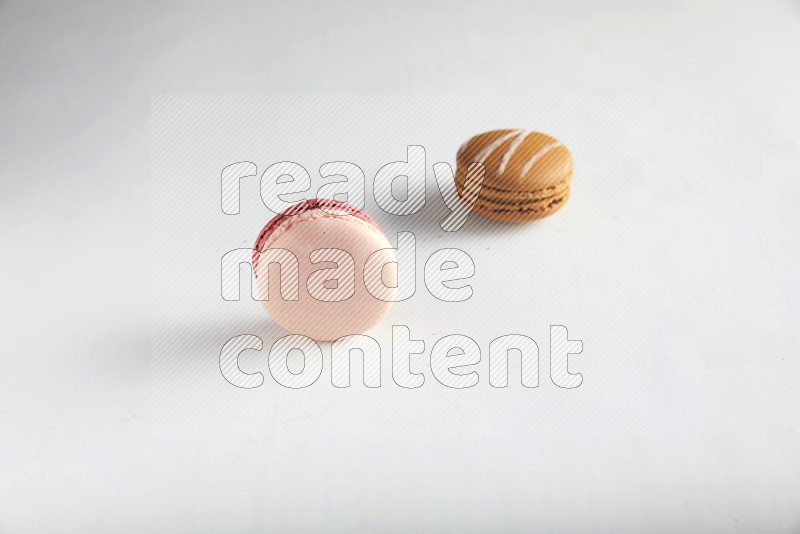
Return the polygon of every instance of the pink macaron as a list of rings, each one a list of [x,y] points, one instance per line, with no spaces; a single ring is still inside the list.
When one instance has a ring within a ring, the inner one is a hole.
[[[291,333],[304,335],[319,341],[330,341],[345,336],[363,333],[378,323],[390,309],[396,294],[397,276],[394,250],[378,224],[362,211],[349,204],[331,199],[312,199],[296,204],[269,221],[261,231],[255,243],[252,263],[261,302],[270,317]]]

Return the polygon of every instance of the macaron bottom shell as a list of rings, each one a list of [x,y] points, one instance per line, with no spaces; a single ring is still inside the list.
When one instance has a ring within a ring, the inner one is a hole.
[[[472,212],[489,219],[500,222],[521,222],[539,219],[549,216],[562,208],[569,198],[570,194],[570,188],[568,183],[555,193],[541,198],[531,198],[531,192],[519,192],[494,190],[490,195],[486,195],[481,192],[472,207]],[[459,198],[466,203],[462,182],[456,181],[456,187]]]

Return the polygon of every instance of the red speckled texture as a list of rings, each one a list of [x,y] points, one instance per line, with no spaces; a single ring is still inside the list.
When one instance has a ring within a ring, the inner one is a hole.
[[[378,231],[383,232],[379,225],[370,217],[365,213],[357,208],[347,203],[331,199],[319,199],[315,198],[300,202],[292,206],[283,212],[277,215],[268,222],[261,231],[255,243],[252,259],[253,273],[257,278],[257,271],[258,259],[263,246],[266,241],[273,232],[292,217],[315,209],[332,210],[338,210],[354,216],[374,226]]]

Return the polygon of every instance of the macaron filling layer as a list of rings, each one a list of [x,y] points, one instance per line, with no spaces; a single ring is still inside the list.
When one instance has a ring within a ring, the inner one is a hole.
[[[565,191],[569,190],[569,181],[563,180],[556,184],[535,190],[527,191],[517,191],[494,187],[489,185],[483,184],[479,192],[479,198],[495,202],[504,203],[536,202],[559,196]],[[457,177],[456,185],[460,194],[465,186],[463,177]]]
[[[483,185],[473,207],[479,210],[500,214],[507,213],[523,213],[527,214],[551,212],[568,198],[570,189],[568,180],[563,180],[557,184],[533,191],[512,191]],[[464,196],[464,185],[461,179],[457,179],[456,186],[459,196]]]
[[[564,202],[568,199],[568,191],[558,197],[546,199],[547,201],[540,201],[528,204],[504,203],[481,202],[480,198],[475,204],[475,209],[479,211],[485,211],[498,214],[503,214],[524,213],[528,214],[535,213],[544,213],[554,211]]]

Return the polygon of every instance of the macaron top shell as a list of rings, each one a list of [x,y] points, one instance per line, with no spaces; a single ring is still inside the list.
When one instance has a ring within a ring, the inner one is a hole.
[[[457,153],[457,162],[462,182],[470,164],[474,162],[482,162],[485,168],[484,187],[520,192],[536,192],[564,188],[572,178],[573,162],[570,150],[556,139],[544,133],[529,130],[513,129],[491,131],[476,135],[463,144]]]
[[[351,205],[333,200],[313,199],[294,206],[271,220],[260,232],[253,255],[253,268],[262,305],[272,319],[291,333],[304,335],[319,341],[331,341],[347,335],[361,334],[378,323],[391,307],[396,293],[397,278],[395,258],[391,245],[377,224],[365,214]],[[295,298],[285,287],[297,280]],[[296,263],[287,254],[287,250],[296,258]]]
[[[261,251],[268,248],[275,235],[280,230],[285,231],[293,217],[299,215],[316,210],[320,211],[322,215],[351,215],[371,225],[380,232],[384,233],[379,225],[368,215],[351,204],[333,199],[324,199],[312,198],[295,204],[274,217],[264,226],[255,242],[252,258],[253,271],[257,277],[258,271],[257,267]],[[294,223],[299,222],[295,218]]]

